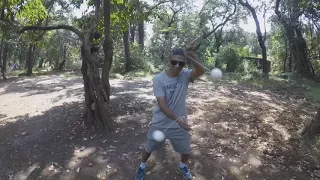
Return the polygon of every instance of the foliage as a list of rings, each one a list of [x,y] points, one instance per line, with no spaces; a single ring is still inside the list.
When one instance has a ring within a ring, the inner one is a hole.
[[[149,61],[149,57],[147,53],[140,48],[138,44],[134,43],[133,42],[130,46],[130,48],[132,63],[133,71],[140,71],[144,72],[151,73],[155,72],[155,69],[151,62]],[[115,55],[114,62],[114,66],[113,64],[111,71],[114,73],[126,74],[125,65],[126,62],[123,51],[120,51],[120,53],[116,53]],[[119,46],[115,48],[119,48]]]
[[[241,62],[240,57],[238,53],[232,44],[222,48],[222,50],[217,54],[217,58],[216,58],[218,66],[218,67],[223,68],[221,67],[225,66],[225,70],[228,72],[234,72],[238,67]]]

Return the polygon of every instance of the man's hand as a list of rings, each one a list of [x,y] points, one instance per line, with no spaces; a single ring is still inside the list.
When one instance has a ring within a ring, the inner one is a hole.
[[[191,57],[196,60],[198,60],[197,53],[196,55],[195,48],[196,47],[195,43],[197,39],[195,39],[191,41],[187,46],[186,51],[187,55]]]
[[[191,126],[186,122],[184,121],[180,121],[179,125],[184,129],[188,131],[192,130]]]
[[[177,119],[178,124],[184,129],[188,131],[192,130],[191,126],[186,122],[186,119],[180,117],[180,118]]]

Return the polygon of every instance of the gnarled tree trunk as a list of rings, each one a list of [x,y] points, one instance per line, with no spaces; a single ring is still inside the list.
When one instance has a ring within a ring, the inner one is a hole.
[[[91,54],[90,47],[91,47],[88,38],[85,38],[81,48],[82,62],[83,60],[81,69],[83,77],[84,83],[85,97],[86,111],[87,119],[86,124],[95,126],[97,130],[98,129],[104,129],[108,128],[110,131],[112,128],[111,118],[108,115],[108,109],[109,97],[108,97],[101,80],[99,74],[98,68],[95,62],[94,56]]]

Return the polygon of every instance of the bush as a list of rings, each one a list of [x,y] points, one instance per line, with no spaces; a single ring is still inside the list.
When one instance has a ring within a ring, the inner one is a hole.
[[[221,68],[225,65],[225,70],[228,72],[235,72],[235,71],[241,63],[240,57],[238,53],[232,45],[231,46],[227,46],[223,48],[222,49],[218,54],[216,59],[217,61],[218,67]]]

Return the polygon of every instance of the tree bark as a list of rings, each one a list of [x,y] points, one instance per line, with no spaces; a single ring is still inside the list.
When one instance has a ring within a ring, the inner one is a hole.
[[[269,72],[267,60],[267,53],[265,43],[265,38],[263,38],[263,36],[261,32],[260,24],[255,10],[247,1],[246,4],[243,0],[239,0],[239,3],[243,6],[245,7],[250,11],[255,22],[256,28],[256,32],[258,41],[262,51],[262,63],[263,73],[266,75],[268,75]]]
[[[32,71],[33,65],[33,49],[34,49],[32,44],[29,44],[29,48],[28,52],[26,65],[27,69],[27,70],[26,76],[30,76],[34,73]]]
[[[107,101],[109,105],[110,92],[111,94],[109,79],[109,75],[113,59],[113,41],[111,37],[111,18],[110,20],[111,12],[111,4],[110,0],[104,0],[104,8],[103,6],[104,12],[104,24],[105,28],[104,32],[105,38],[103,46],[104,54],[105,54],[105,58],[102,71],[102,80],[104,89],[107,94]]]
[[[289,60],[288,58],[289,62],[288,64],[289,70],[289,72],[292,72],[292,54],[290,50],[289,52]]]
[[[7,79],[5,75],[4,67],[3,66],[4,62],[3,64],[4,59],[3,55],[2,57],[3,47],[4,39],[2,38],[0,46],[0,67],[3,79],[4,80],[6,80]]]
[[[139,42],[139,44],[142,50],[143,48],[144,50],[144,40],[145,36],[144,27],[144,22],[143,20],[139,23],[138,28],[139,40],[138,38]]]
[[[132,24],[130,28],[130,42],[133,43],[134,43],[135,39],[135,32],[136,28],[135,24]]]
[[[283,66],[283,72],[285,73],[287,69],[286,70],[288,55],[288,42],[286,38],[284,39],[285,43],[285,54]]]
[[[126,72],[128,72],[132,70],[133,69],[132,66],[133,65],[130,53],[129,35],[129,31],[128,30],[124,32],[123,35],[124,51],[126,61],[125,68]]]
[[[3,55],[2,68],[3,66],[2,70],[4,74],[5,73],[7,72],[7,62],[8,52],[9,46],[8,42],[5,42],[4,46]]]
[[[67,59],[66,60],[67,47],[65,46],[63,46],[63,59],[61,63],[59,65],[59,69],[58,67],[59,71],[62,71],[63,70]]]

